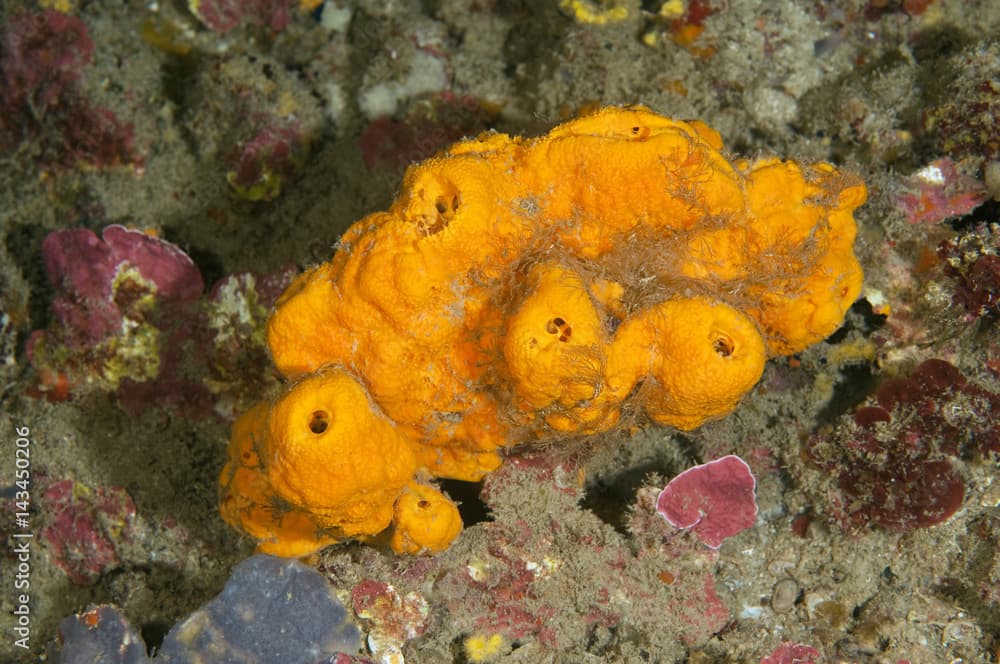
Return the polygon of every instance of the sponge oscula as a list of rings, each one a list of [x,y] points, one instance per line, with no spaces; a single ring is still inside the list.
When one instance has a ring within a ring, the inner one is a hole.
[[[457,507],[453,502],[434,487],[411,481],[395,503],[394,520],[389,542],[393,550],[399,553],[436,553],[445,550],[462,529],[462,522]]]
[[[708,420],[731,411],[742,396],[760,379],[767,357],[764,343],[755,323],[748,317],[727,304],[700,297],[673,299],[653,306],[628,319],[618,330],[612,347],[609,372],[616,391],[625,393],[641,381],[646,393],[644,404],[648,415],[657,422],[686,430],[695,428]]]
[[[399,434],[392,423],[374,409],[359,381],[344,371],[334,369],[318,373],[296,383],[270,407],[259,405],[243,416],[234,427],[229,461],[222,475],[222,511],[227,520],[261,539],[263,551],[284,555],[298,555],[315,550],[317,541],[326,543],[377,534],[393,521],[395,502],[416,471],[416,456],[411,443]]]

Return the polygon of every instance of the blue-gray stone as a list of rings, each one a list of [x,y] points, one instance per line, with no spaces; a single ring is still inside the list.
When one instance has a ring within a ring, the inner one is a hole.
[[[144,643],[141,637],[117,608],[109,605],[93,606],[83,613],[65,618],[60,622],[57,640],[50,650],[50,656],[61,664],[149,664]]]
[[[221,594],[174,627],[167,635],[154,661],[158,663],[183,664],[194,661],[207,664],[311,664],[337,653],[357,655],[361,647],[360,633],[325,577],[312,568],[293,560],[257,555],[236,567]]]

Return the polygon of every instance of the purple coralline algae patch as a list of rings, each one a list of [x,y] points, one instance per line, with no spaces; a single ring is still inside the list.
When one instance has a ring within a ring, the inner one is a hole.
[[[922,363],[907,377],[887,380],[878,388],[874,404],[861,406],[831,435],[820,434],[810,439],[809,452],[814,462],[834,477],[837,489],[829,509],[831,516],[845,528],[854,528],[871,523],[896,532],[931,526],[945,521],[961,507],[965,492],[965,482],[953,463],[957,459],[994,458],[1000,455],[1000,420],[996,417],[1000,404],[1000,396],[968,381],[958,369],[944,360],[932,359]]]
[[[41,492],[43,523],[39,535],[53,563],[65,572],[73,584],[84,585],[94,583],[101,575],[121,564],[120,547],[134,535],[136,508],[129,494],[122,487],[102,487],[92,488],[70,479],[53,481]]]
[[[994,315],[1000,312],[1000,256],[987,254],[980,257],[970,264],[966,271],[956,274],[959,283],[956,289],[954,301],[962,305],[970,315],[977,318],[986,315]]]
[[[984,184],[978,180],[960,172],[956,163],[947,158],[941,158],[930,163],[902,181],[901,190],[895,196],[896,205],[911,224],[934,224],[953,218],[965,216],[989,199],[989,194]]]
[[[204,301],[201,311],[208,337],[202,340],[206,347],[200,353],[206,360],[202,367],[201,383],[206,386],[214,398],[213,412],[224,419],[233,419],[268,391],[277,381],[276,373],[271,369],[270,355],[266,344],[264,331],[272,306],[300,272],[293,266],[286,266],[270,273],[241,272],[228,275],[214,284]]]
[[[69,229],[50,233],[42,243],[43,258],[49,278],[56,292],[52,307],[54,321],[48,330],[36,330],[28,340],[28,357],[43,379],[40,391],[45,392],[44,376],[65,374],[68,385],[99,384],[109,389],[154,380],[165,372],[165,352],[192,335],[192,330],[179,323],[192,320],[204,286],[200,272],[189,257],[177,246],[156,237],[118,225],[105,227],[101,238],[88,229]]]
[[[937,248],[937,254],[944,264],[944,274],[955,281],[955,289],[951,300],[964,311],[964,321],[969,322],[985,316],[996,317],[1000,312],[1000,240],[994,227],[984,224],[973,228],[954,239],[942,241]]]
[[[93,59],[95,47],[86,25],[80,18],[50,9],[42,12],[14,14],[0,29],[0,75],[4,84],[0,87],[0,152],[15,151],[20,145],[30,145],[30,155],[42,169],[65,170],[84,165],[99,167],[130,165],[141,171],[143,164],[135,149],[133,126],[119,120],[110,110],[92,105],[82,94],[83,70]]]
[[[488,572],[481,574],[477,571],[453,570],[446,573],[440,584],[452,615],[470,625],[470,631],[499,634],[514,642],[536,640],[547,648],[557,649],[556,633],[548,623],[556,613],[556,607],[549,603],[553,598],[545,596],[538,584],[548,571],[536,560],[551,551],[552,541],[533,532],[525,521],[513,524],[486,524]]]
[[[402,119],[386,116],[379,117],[370,122],[357,141],[366,166],[370,170],[379,169],[402,173],[409,164],[429,157],[447,145],[466,136],[475,135],[489,128],[494,119],[495,114],[487,104],[469,96],[461,96],[446,91],[428,96]]]
[[[684,471],[669,482],[657,498],[656,509],[673,527],[680,529],[691,529],[701,542],[713,549],[719,548],[724,540],[754,525],[757,512],[755,496],[756,481],[748,465],[739,456],[729,455]]]
[[[760,660],[760,664],[818,664],[821,660],[821,655],[818,650],[810,646],[802,644],[789,642],[780,644],[772,653]]]
[[[430,624],[430,605],[420,592],[412,591],[402,596],[393,585],[382,581],[367,579],[354,586],[351,592],[351,603],[356,616],[362,620],[368,634],[368,644],[372,654],[381,655],[381,659],[392,658],[391,653],[398,653],[405,642],[423,636]]]
[[[308,139],[303,134],[301,123],[298,119],[267,116],[259,119],[259,124],[248,137],[237,145],[227,160],[231,169],[227,174],[227,181],[238,196],[250,201],[271,201],[280,195],[283,183],[295,175],[308,147]]]
[[[196,417],[215,415],[229,417],[257,399],[275,380],[262,334],[270,307],[298,272],[289,266],[270,274],[238,273],[223,278],[203,297],[204,283],[197,266],[180,247],[146,233],[111,224],[99,237],[87,228],[53,231],[42,243],[43,260],[56,294],[52,305],[53,321],[47,329],[32,332],[26,353],[40,380],[30,394],[54,401],[67,399],[78,387],[87,386],[116,392],[121,406],[131,414],[139,414],[151,406],[161,406]]]
[[[996,160],[1000,155],[1000,135],[996,130],[996,118],[1000,116],[1000,69],[995,48],[979,48],[974,51],[958,54],[951,65],[962,74],[952,78],[943,96],[943,103],[924,110],[920,128],[939,151],[957,158],[969,157]]]
[[[148,292],[167,303],[187,302],[199,298],[204,286],[200,273],[190,258],[177,246],[137,230],[131,230],[119,225],[110,225],[103,230],[101,239],[90,229],[70,229],[53,232],[42,243],[43,258],[50,280],[58,292],[53,303],[53,313],[66,333],[64,339],[67,344],[79,348],[101,343],[121,330],[125,315],[134,303]],[[126,283],[126,271],[132,267],[138,274]]]
[[[679,593],[688,592],[675,606],[673,612],[685,626],[679,636],[685,643],[694,644],[706,641],[713,635],[721,631],[731,618],[730,612],[717,593],[713,573],[705,572],[701,577],[701,584],[695,577],[685,583],[683,578],[679,578],[674,581],[677,585]]]
[[[271,30],[279,32],[285,29],[289,23],[292,0],[191,0],[188,4],[192,11],[206,27],[216,32],[225,33],[245,24],[265,26]]]

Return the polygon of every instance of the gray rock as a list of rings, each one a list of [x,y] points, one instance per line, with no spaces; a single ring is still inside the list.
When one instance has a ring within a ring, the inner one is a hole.
[[[311,664],[336,653],[357,654],[361,647],[360,633],[326,579],[315,570],[294,560],[257,555],[236,567],[220,595],[171,629],[156,657],[156,662],[179,664],[196,661],[206,664]]]
[[[91,606],[84,612],[65,618],[60,622],[58,637],[50,652],[50,657],[61,664],[149,664],[145,645],[141,637],[117,607],[107,605]]]

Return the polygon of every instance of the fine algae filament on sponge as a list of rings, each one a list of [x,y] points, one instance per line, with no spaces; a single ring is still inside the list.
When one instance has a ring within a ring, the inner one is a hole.
[[[766,357],[764,343],[754,322],[740,311],[724,303],[700,297],[671,299],[647,309],[625,322],[616,333],[611,365],[615,368],[615,387],[623,394],[641,381],[652,380],[656,386],[649,394],[644,405],[649,416],[657,422],[686,430],[695,428],[705,421],[705,413],[726,413],[734,409],[740,398],[755,385],[762,374]]]
[[[542,138],[527,139],[491,132],[456,144],[407,171],[399,197],[388,210],[367,216],[345,232],[332,259],[302,274],[279,300],[268,325],[268,341],[277,369],[290,381],[284,395],[252,409],[234,425],[228,462],[220,480],[222,515],[273,553],[299,556],[345,538],[385,544],[401,553],[430,553],[445,549],[462,528],[455,505],[432,484],[435,478],[478,480],[501,465],[503,448],[525,441],[551,442],[610,430],[627,412],[643,412],[655,422],[687,430],[730,413],[760,378],[767,358],[798,352],[834,332],[860,291],[863,274],[852,249],[856,230],[852,212],[866,199],[860,180],[827,164],[804,165],[772,158],[728,161],[719,135],[701,122],[680,122],[637,108],[608,108],[558,126]]]

